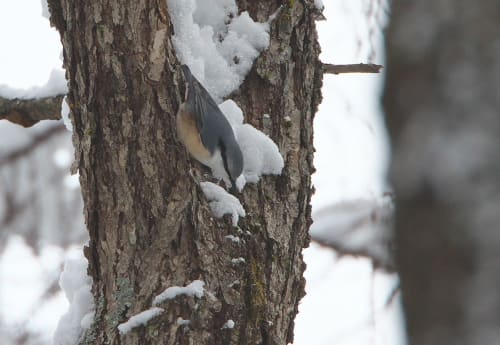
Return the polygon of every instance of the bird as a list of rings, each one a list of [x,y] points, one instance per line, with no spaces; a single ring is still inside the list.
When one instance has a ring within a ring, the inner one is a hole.
[[[214,176],[222,179],[233,194],[237,191],[236,181],[243,171],[243,154],[229,122],[209,93],[193,75],[187,65],[182,65],[181,69],[184,75],[186,88],[184,101],[180,106],[176,116],[176,125],[179,138],[190,154],[198,161],[211,169]]]

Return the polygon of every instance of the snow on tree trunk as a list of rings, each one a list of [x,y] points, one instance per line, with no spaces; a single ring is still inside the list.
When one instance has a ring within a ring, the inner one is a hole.
[[[188,156],[176,135],[175,118],[184,88],[179,66],[171,40],[173,29],[165,0],[88,1],[48,0],[52,22],[61,34],[69,86],[68,103],[72,111],[74,131],[73,139],[85,206],[84,211],[91,242],[86,250],[96,306],[95,322],[85,336],[85,344],[285,344],[293,338],[293,321],[304,290],[302,250],[309,242],[311,177],[313,171],[312,120],[321,96],[320,91],[322,76],[314,19],[316,10],[313,1],[286,1],[270,27],[270,46],[260,55],[238,92],[231,96],[245,113],[246,121],[270,136],[277,144],[285,161],[285,168],[280,176],[266,176],[257,184],[248,184],[239,197],[246,211],[246,217],[239,220],[240,229],[232,227],[230,217],[215,220],[198,182],[202,179],[198,164]],[[265,23],[282,3],[261,0],[239,3],[239,11],[247,10],[254,20]],[[169,288],[183,289],[196,281],[203,282],[203,294],[180,294],[153,306],[153,299]]]
[[[421,1],[394,1],[387,39],[387,81],[384,100],[393,147],[391,174],[396,193],[396,228],[397,262],[400,271],[403,301],[410,344],[415,345],[446,344],[497,344],[500,338],[500,281],[498,277],[500,245],[500,165],[499,161],[500,135],[500,98],[498,92],[500,81],[500,49],[498,34],[500,30],[500,3],[496,0],[487,0],[478,2],[445,0],[441,1],[425,0]]]

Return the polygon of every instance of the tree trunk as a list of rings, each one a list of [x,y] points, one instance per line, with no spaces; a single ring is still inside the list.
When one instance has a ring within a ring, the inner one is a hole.
[[[69,88],[68,101],[72,110],[76,158],[85,206],[84,210],[91,241],[86,249],[96,306],[95,322],[84,338],[87,344],[285,344],[293,338],[293,321],[304,290],[302,250],[309,241],[311,177],[313,171],[312,120],[321,98],[320,91],[322,76],[314,17],[313,1],[283,1],[283,9],[271,25],[271,41],[269,49],[260,56],[234,99],[245,113],[246,121],[268,134],[277,144],[285,160],[285,167],[281,176],[264,178],[256,185],[247,185],[240,199],[248,215],[240,221],[241,232],[231,226],[228,219],[214,219],[196,180],[188,172],[199,167],[188,155],[176,136],[175,117],[184,87],[171,40],[172,30],[166,0],[83,1],[49,0],[52,22],[61,34]],[[154,297],[170,286],[184,286],[196,279],[204,280],[206,293],[201,299],[183,296],[160,304],[166,312],[123,336],[118,333],[117,326],[133,315],[150,308]],[[259,0],[239,3],[239,10],[248,10],[253,20],[266,21],[281,3]],[[240,236],[244,241],[236,244],[226,239],[227,234]],[[221,328],[229,318],[236,323],[233,329]],[[188,328],[177,323],[179,317],[190,321]],[[245,262],[235,266],[231,259],[243,257]]]
[[[500,80],[500,48],[498,36],[500,29],[500,3],[496,0],[472,1],[432,0],[416,1],[400,0],[393,2],[392,18],[387,37],[387,81],[385,89],[385,103],[388,125],[393,144],[393,158],[391,174],[397,196],[396,229],[397,258],[401,279],[403,302],[410,344],[415,345],[448,344],[498,344],[500,337],[500,281],[498,277],[500,245],[500,163],[498,154],[500,145],[500,99],[498,95]]]

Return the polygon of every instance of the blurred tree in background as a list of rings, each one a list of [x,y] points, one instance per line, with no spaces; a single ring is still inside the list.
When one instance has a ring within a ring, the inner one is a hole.
[[[70,134],[61,123],[41,123],[31,129],[23,128],[2,120],[0,124],[0,226],[2,230],[0,234],[0,250],[5,247],[6,242],[11,235],[18,235],[23,237],[33,250],[38,251],[42,245],[55,245],[63,248],[75,243],[81,243],[85,237],[83,227],[82,205],[78,182],[68,176],[68,169],[73,157],[73,150],[70,140]]]
[[[392,8],[392,17],[387,36],[387,77],[384,100],[393,151],[391,178],[396,194],[396,248],[410,345],[453,344],[498,344],[500,337],[500,189],[500,96],[500,2],[496,0],[473,1],[431,0],[416,1],[406,0],[394,0]]]
[[[0,317],[0,335],[2,344],[44,344],[48,341],[46,334],[40,334],[29,325],[29,318],[37,317],[39,312],[48,301],[57,297],[60,292],[58,281],[65,255],[58,256],[59,261],[52,265],[39,264],[38,270],[44,270],[32,275],[40,277],[36,285],[24,286],[26,282],[22,277],[38,269],[26,270],[19,261],[3,260],[6,247],[14,239],[20,239],[20,246],[30,248],[32,252],[31,257],[39,257],[44,248],[61,248],[63,253],[72,246],[81,245],[88,238],[84,227],[82,210],[83,206],[77,177],[69,175],[68,169],[73,157],[73,149],[71,143],[71,135],[61,122],[50,121],[38,124],[30,128],[24,128],[4,120],[0,122],[0,257],[3,265],[15,265],[3,271],[15,271],[19,272],[18,291],[32,290],[30,297],[20,302],[2,300],[2,316],[5,318],[12,314],[7,305],[17,305],[17,313],[24,309],[20,304],[31,310],[26,314],[28,318],[17,318],[17,327],[3,325]],[[1,283],[0,290],[5,298],[9,298],[6,284]],[[34,276],[30,281],[37,281]]]
[[[64,130],[61,123],[51,122],[40,123],[29,129],[21,128],[5,121],[0,121],[0,246],[2,250],[13,235],[19,237],[38,255],[43,248],[51,245],[63,248],[76,244],[82,245],[88,238],[83,224],[82,213],[82,204],[77,176],[69,177],[68,169],[73,157],[70,133]],[[316,230],[321,230],[312,234],[314,240],[322,244],[334,248],[339,255],[359,256],[372,258],[375,266],[393,270],[392,260],[387,251],[389,236],[388,230],[392,211],[392,199],[385,197],[380,200],[365,199],[348,201],[325,208],[316,214]],[[51,341],[43,338],[29,327],[27,320],[15,328],[0,327],[0,336],[14,344],[45,344]],[[60,293],[57,282],[60,265],[52,271],[44,273],[46,281],[44,290],[33,307],[33,313],[55,294]],[[375,29],[380,29],[377,12],[384,8],[379,0],[370,2],[366,16],[372,19],[370,34],[370,41]],[[13,113],[8,119],[16,123],[19,114]]]

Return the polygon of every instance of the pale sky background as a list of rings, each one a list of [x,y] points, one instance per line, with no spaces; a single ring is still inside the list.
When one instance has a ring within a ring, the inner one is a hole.
[[[312,178],[317,191],[313,198],[313,210],[337,201],[378,196],[384,191],[384,177],[387,158],[387,147],[383,124],[379,111],[379,96],[382,76],[353,74],[338,76],[326,75],[324,79],[323,102],[315,119],[316,173]],[[296,323],[296,345],[404,345],[401,329],[399,303],[384,306],[390,292],[398,282],[395,276],[373,272],[367,259],[337,258],[332,251],[313,245],[304,251],[307,264],[307,295],[301,303]],[[61,67],[59,35],[48,24],[48,20],[42,17],[41,0],[0,0],[0,83],[19,88],[45,84],[52,69]],[[0,263],[0,317],[8,326],[16,327],[31,314],[27,326],[34,330],[44,330],[49,340],[59,318],[68,306],[62,293],[42,306],[41,310],[33,312],[32,305],[44,288],[39,285],[44,273],[60,263],[64,258],[79,256],[76,248],[66,252],[54,247],[46,247],[36,259],[20,239],[16,238],[10,244]],[[372,45],[368,39],[370,27],[365,23],[370,0],[324,0],[326,21],[318,22],[323,61],[333,63],[384,62],[379,35],[372,37],[376,53],[373,61],[368,61]]]
[[[380,196],[385,190],[385,174],[388,156],[388,144],[381,114],[380,97],[383,75],[350,74],[346,75],[325,75],[323,83],[323,101],[315,118],[315,165],[318,172],[312,176],[316,191],[312,201],[313,211],[331,203],[347,200]],[[306,295],[299,307],[299,314],[296,320],[295,345],[405,345],[401,321],[401,312],[399,302],[385,306],[389,294],[397,283],[396,276],[373,271],[367,259],[339,258],[331,251],[313,244],[304,253],[307,265],[306,274]],[[366,19],[372,0],[330,0],[324,1],[326,21],[317,22],[322,52],[320,59],[326,63],[355,63],[364,62],[385,63],[379,26],[375,26],[373,37],[369,40],[369,33],[375,24],[373,17],[368,23]],[[372,60],[368,60],[373,48],[375,52]]]

